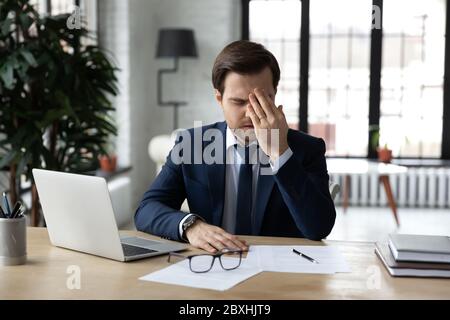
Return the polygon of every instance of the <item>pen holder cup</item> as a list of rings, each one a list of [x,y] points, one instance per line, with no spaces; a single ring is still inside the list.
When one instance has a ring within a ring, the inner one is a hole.
[[[9,219],[5,218],[0,218],[0,266],[20,265],[26,263],[26,219],[24,216],[20,218],[13,218]]]

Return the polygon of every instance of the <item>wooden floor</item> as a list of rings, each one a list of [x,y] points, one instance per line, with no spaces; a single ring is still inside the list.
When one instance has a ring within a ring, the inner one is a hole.
[[[331,233],[327,238],[331,240],[372,241],[377,241],[386,240],[388,233],[404,233],[419,234],[442,235],[450,236],[450,209],[431,209],[409,208],[399,208],[398,213],[401,227],[397,228],[392,213],[389,208],[355,207],[349,207],[344,215],[342,207],[336,207],[337,215],[335,225]]]

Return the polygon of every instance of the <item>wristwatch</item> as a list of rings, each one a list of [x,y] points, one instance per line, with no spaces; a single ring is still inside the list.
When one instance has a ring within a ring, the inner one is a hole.
[[[185,235],[186,234],[186,230],[193,225],[196,221],[200,219],[199,217],[195,215],[191,215],[183,222],[182,227],[182,237],[185,241],[189,241],[188,240]]]

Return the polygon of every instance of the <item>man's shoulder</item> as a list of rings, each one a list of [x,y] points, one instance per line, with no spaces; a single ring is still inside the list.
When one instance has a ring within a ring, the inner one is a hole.
[[[324,142],[322,138],[316,137],[313,136],[297,130],[289,129],[288,134],[288,139],[290,147],[291,145],[303,147],[317,148],[321,148],[324,146]]]
[[[178,130],[177,135],[179,136],[187,133],[188,134],[192,136],[196,133],[200,131],[202,135],[207,131],[210,130],[212,131],[217,130],[223,132],[225,132],[226,128],[226,123],[227,122],[223,121],[221,122],[217,122],[201,126]]]
[[[204,147],[214,141],[216,142],[225,141],[226,137],[226,129],[227,127],[226,122],[217,122],[211,124],[185,129],[180,129],[176,131],[175,144],[178,144],[188,142],[192,148],[200,143]]]

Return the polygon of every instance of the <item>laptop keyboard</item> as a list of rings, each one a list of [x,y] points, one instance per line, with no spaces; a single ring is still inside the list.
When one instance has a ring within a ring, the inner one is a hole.
[[[156,250],[153,250],[135,246],[124,244],[122,242],[122,246],[124,253],[125,256],[133,256],[157,252]]]

